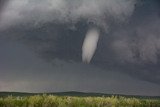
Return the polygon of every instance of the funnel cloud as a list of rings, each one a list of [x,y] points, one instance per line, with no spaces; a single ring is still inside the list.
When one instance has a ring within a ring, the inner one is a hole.
[[[98,41],[99,39],[100,34],[99,33],[98,29],[90,29],[87,33],[84,40],[82,48],[82,61],[86,63],[90,63],[91,60],[96,50]]]

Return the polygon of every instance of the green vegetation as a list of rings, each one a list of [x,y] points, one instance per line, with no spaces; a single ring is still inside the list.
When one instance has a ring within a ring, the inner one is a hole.
[[[25,96],[27,97],[23,96],[19,97],[14,96],[2,97],[0,99],[0,107],[160,107],[160,99],[147,99],[131,98],[111,96],[112,97],[83,97],[65,96],[59,96],[49,95],[43,94],[45,95],[41,95]]]

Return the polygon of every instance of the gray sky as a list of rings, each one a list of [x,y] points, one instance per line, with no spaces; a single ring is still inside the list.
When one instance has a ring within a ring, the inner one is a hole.
[[[44,0],[10,0],[1,8],[0,19],[0,91],[14,91],[37,92],[48,92],[71,91],[98,92],[121,94],[146,95],[160,95],[160,60],[160,19],[160,4],[158,0],[145,0],[147,1],[139,0]],[[93,27],[100,32],[100,36],[96,51],[89,64],[82,63],[82,45],[87,31]]]

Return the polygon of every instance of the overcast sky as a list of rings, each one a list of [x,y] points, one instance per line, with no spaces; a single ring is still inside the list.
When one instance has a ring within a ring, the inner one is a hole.
[[[89,92],[95,92],[121,94],[144,95],[153,95],[160,96],[160,17],[160,4],[159,0],[8,0],[5,2],[1,0],[0,11],[0,91],[46,92],[76,91]],[[82,61],[83,43],[87,35],[92,35],[92,33],[95,37],[89,40],[86,51],[92,51],[93,55],[90,55],[88,63]],[[95,53],[90,49],[95,47]],[[94,32],[88,33],[94,28]],[[96,36],[97,40],[93,40]]]

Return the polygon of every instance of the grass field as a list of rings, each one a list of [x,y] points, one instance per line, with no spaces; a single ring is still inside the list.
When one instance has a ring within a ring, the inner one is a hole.
[[[160,107],[160,99],[152,99],[134,98],[130,98],[118,96],[119,97],[114,96],[108,97],[84,97],[66,96],[59,96],[43,94],[43,95],[24,96],[18,97],[19,96],[15,96],[1,97],[0,100],[0,107]]]

